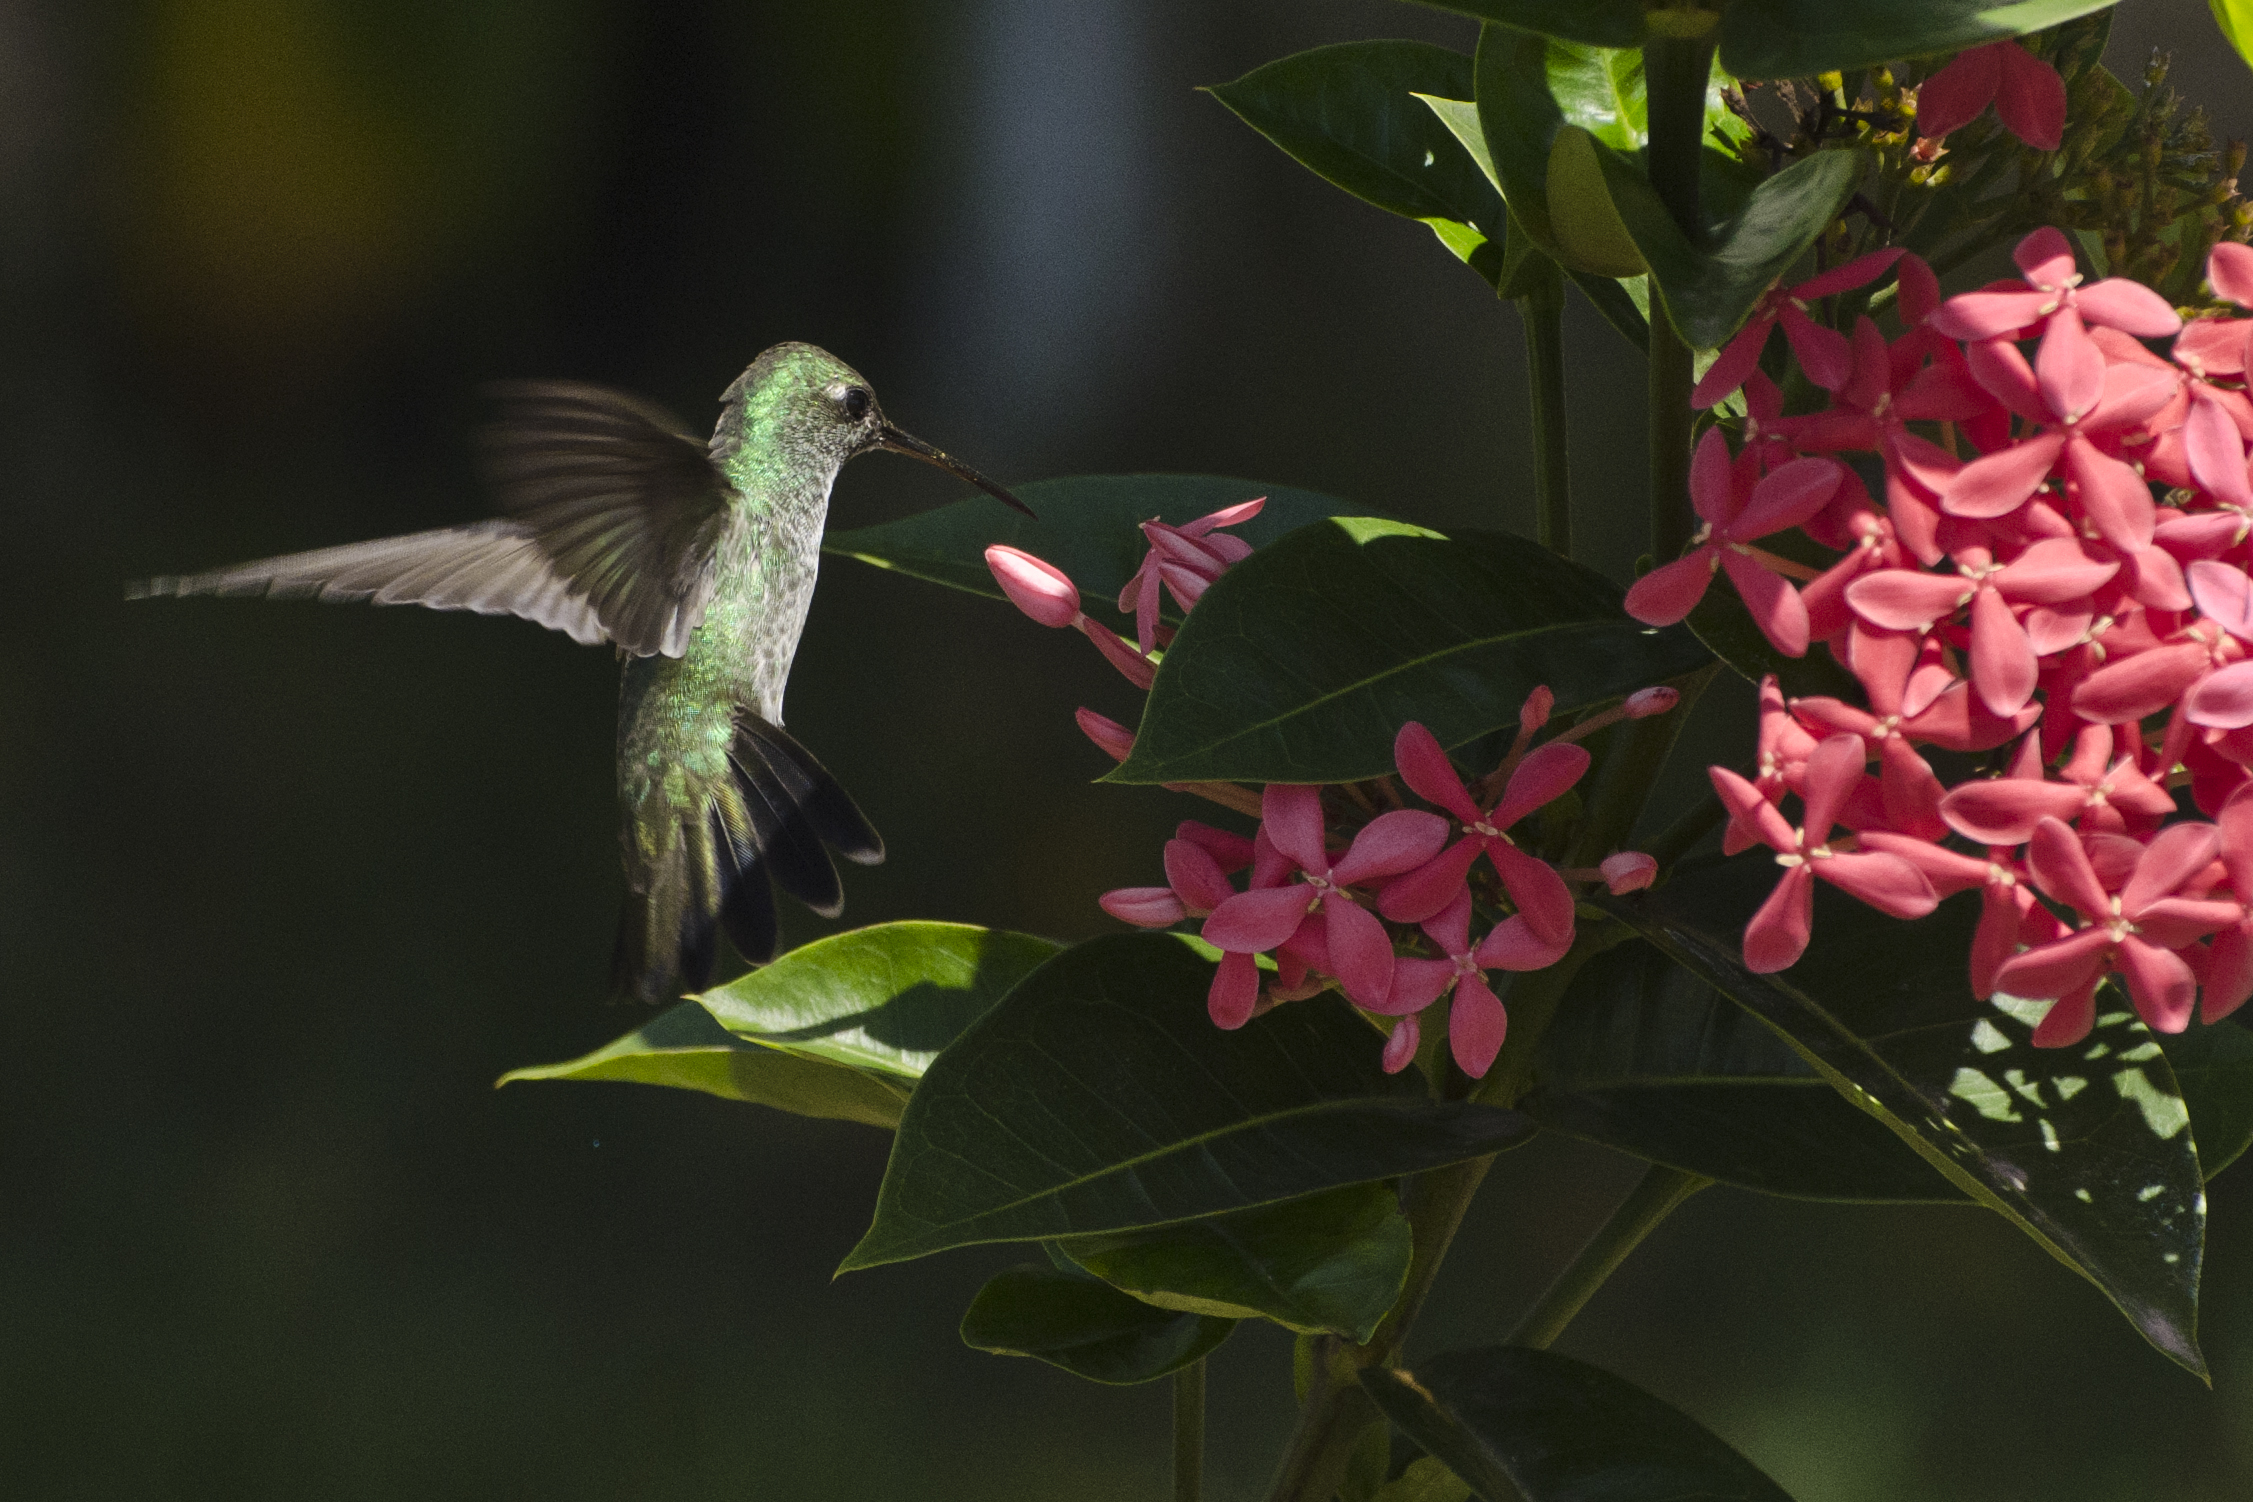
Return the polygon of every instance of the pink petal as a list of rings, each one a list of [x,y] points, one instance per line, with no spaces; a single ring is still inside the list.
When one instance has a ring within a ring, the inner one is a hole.
[[[1188,536],[1202,538],[1216,528],[1230,527],[1251,519],[1263,510],[1267,499],[1263,496],[1221,509],[1183,525],[1179,530]]]
[[[1490,1069],[1504,1041],[1507,1029],[1507,1013],[1482,977],[1467,974],[1456,987],[1449,1018],[1451,1050],[1458,1066],[1472,1078],[1482,1078]]]
[[[2067,114],[2066,89],[2058,70],[2014,44],[2004,43],[2000,55],[2000,76],[1994,99],[1997,115],[2009,130],[2027,144],[2043,151],[2058,150]]]
[[[2218,505],[2253,506],[2253,488],[2248,485],[2245,443],[2220,402],[2194,399],[2181,431],[2193,477]]]
[[[2074,299],[2085,321],[2110,327],[2139,338],[2163,338],[2177,333],[2183,325],[2173,306],[2153,290],[2125,278],[2112,277],[2078,289]]]
[[[2201,1020],[2209,1025],[2237,1011],[2253,994],[2253,920],[2243,920],[2217,934],[2213,942],[2201,1004]]]
[[[1689,480],[1690,491],[1694,509],[1701,519],[1712,524],[1719,531],[1735,518],[1739,504],[1727,441],[1719,427],[1709,427],[1693,452]]]
[[[1083,706],[1075,711],[1075,721],[1088,738],[1115,761],[1123,762],[1131,752],[1135,733],[1123,725]]]
[[[1950,827],[1967,838],[1986,845],[2014,846],[2025,842],[2044,818],[2063,821],[2077,817],[2087,802],[2087,790],[2076,785],[2011,778],[1968,781],[1950,790],[1941,801],[1941,814]]]
[[[1262,829],[1276,850],[1304,871],[1315,874],[1327,872],[1331,864],[1325,846],[1325,829],[1319,790],[1309,785],[1267,784],[1262,791]]]
[[[2216,245],[2210,253],[2207,265],[2207,280],[2217,297],[2244,307],[2253,307],[2253,246],[2225,241]]]
[[[1887,248],[1862,255],[1798,284],[1791,289],[1791,295],[1804,302],[1824,298],[1872,283],[1905,254],[1901,248]]]
[[[1136,646],[1145,657],[1155,647],[1162,603],[1161,590],[1163,580],[1161,567],[1155,553],[1147,557],[1132,583],[1135,594],[1133,606],[1136,623]]]
[[[2137,1012],[2151,1029],[2162,1034],[2180,1034],[2188,1025],[2196,995],[2196,979],[2181,956],[2131,935],[2119,943],[2116,960],[2125,978]]]
[[[2253,905],[2253,794],[2242,789],[2229,798],[2216,817],[2222,833],[2222,857],[2229,873],[2230,882],[2240,900]]]
[[[1786,302],[1779,309],[1780,322],[1802,370],[1811,382],[1827,390],[1836,391],[1847,383],[1853,372],[1852,348],[1847,338],[1838,332],[1815,323],[1794,303]]]
[[[1929,319],[1927,326],[1950,338],[1971,342],[1975,348],[1986,341],[2002,339],[2043,318],[2042,309],[2053,301],[2052,294],[2039,291],[1977,291],[1960,294],[1947,300]]]
[[[1692,407],[1699,410],[1709,409],[1738,389],[1757,371],[1759,358],[1775,320],[1773,313],[1756,316],[1728,342],[1693,390]]]
[[[2184,698],[2184,707],[2191,722],[2200,726],[2221,729],[2236,729],[2253,724],[2253,661],[2241,661],[2219,669],[2197,682]]]
[[[2007,338],[1998,337],[1966,346],[1964,352],[1965,368],[1976,384],[2011,414],[2030,422],[2041,423],[2053,420],[2053,415],[2042,397],[2032,366]],[[1977,431],[1966,429],[1984,451],[1997,451],[2002,445],[1982,439]],[[2011,294],[2003,296],[2040,298],[2040,306],[2047,307],[2052,301],[2047,294]],[[2008,440],[2008,423],[2002,424],[2001,437]],[[1935,323],[1948,316],[1944,308]]]
[[[2023,237],[2013,251],[2013,260],[2029,283],[2038,288],[2053,290],[2062,289],[2075,274],[2077,267],[2070,243],[2060,228],[2044,225]]]
[[[1791,852],[1797,849],[1798,839],[1788,820],[1750,783],[1731,770],[1719,767],[1708,767],[1709,777],[1724,805],[1731,813],[1733,825],[1744,825],[1763,843],[1778,851]]]
[[[1502,797],[1486,820],[1494,828],[1505,830],[1537,809],[1555,800],[1576,784],[1590,766],[1590,753],[1578,743],[1553,741],[1529,751],[1512,772]]]
[[[1153,521],[1142,524],[1141,529],[1152,548],[1163,559],[1209,578],[1217,577],[1226,567],[1226,561],[1201,543],[1162,523]]]
[[[1974,592],[1974,586],[1961,575],[1929,573],[1910,569],[1880,569],[1863,574],[1845,589],[1846,600],[1858,616],[1888,630],[1923,631],[1937,621],[1952,617]]]
[[[1897,918],[1910,919],[1926,916],[1937,906],[1938,898],[1928,878],[1916,866],[1898,856],[1874,852],[1855,852],[1814,860],[1809,864],[1815,875],[1884,913]]]
[[[1552,866],[1501,841],[1485,841],[1487,855],[1499,873],[1512,902],[1537,936],[1549,942],[1569,942],[1573,931],[1574,906],[1570,891]]]
[[[2038,385],[2047,406],[2062,419],[2074,422],[2091,410],[2104,395],[2107,366],[2103,356],[2089,338],[2078,316],[2069,305],[2051,318],[2039,347],[2035,364]]]
[[[1483,841],[1466,837],[1444,850],[1429,863],[1388,883],[1379,897],[1378,909],[1383,916],[1395,922],[1423,922],[1444,910],[1466,886],[1467,873],[1483,849]]]
[[[1316,889],[1297,883],[1286,886],[1256,889],[1231,895],[1205,919],[1200,936],[1225,951],[1247,954],[1271,950],[1286,941],[1306,918],[1316,899]]]
[[[1998,970],[2015,952],[2021,928],[2021,889],[1996,882],[1987,885],[1982,892],[1982,912],[1971,946],[1969,964],[1971,989],[1976,997],[1984,1001],[1994,993]]]
[[[1983,518],[2005,516],[2021,507],[2048,477],[2064,447],[2067,436],[2060,432],[2039,434],[1967,464],[1948,485],[1940,498],[1941,509],[1951,515]]]
[[[1395,737],[1396,766],[1404,783],[1421,797],[1448,810],[1465,823],[1478,819],[1481,813],[1436,737],[1422,724],[1412,721],[1405,723]]]
[[[1004,594],[1027,615],[1042,625],[1057,628],[1071,625],[1079,615],[1079,591],[1061,570],[1019,549],[997,544],[985,549],[985,561]]]
[[[1851,734],[1837,734],[1824,739],[1809,756],[1805,773],[1803,827],[1808,844],[1824,843],[1836,823],[1837,812],[1862,778],[1867,756],[1861,737]]]
[[[1345,995],[1359,1006],[1382,1008],[1391,988],[1395,956],[1389,935],[1377,917],[1350,901],[1332,897],[1324,901],[1325,938],[1334,972]]]
[[[1993,578],[1994,585],[2013,603],[2063,604],[2086,596],[2111,579],[2120,570],[2118,562],[2090,559],[2076,538],[2048,538],[2031,545]]]
[[[2099,972],[2112,945],[2108,931],[2100,926],[2080,929],[2067,937],[2034,947],[2003,963],[1995,977],[1995,990],[2008,995],[2032,998],[2063,996],[2084,984]]]
[[[1448,841],[1449,822],[1435,814],[1414,810],[1393,810],[1376,816],[1355,836],[1347,852],[1331,870],[1331,879],[1341,885],[1356,885],[1402,874],[1428,863]]]
[[[1164,845],[1163,860],[1171,891],[1179,896],[1185,906],[1208,914],[1236,894],[1219,861],[1209,849],[1194,840],[1175,838]]]
[[[1258,1002],[1259,980],[1255,961],[1249,953],[1227,953],[1220,961],[1208,995],[1208,1010],[1213,1023],[1225,1030],[1235,1030],[1250,1020]]]
[[[2122,724],[2142,719],[2172,705],[2210,665],[2209,652],[2201,643],[2188,643],[2155,648],[2113,662],[2084,678],[2070,696],[2074,713],[2099,724]]]
[[[1420,1026],[1415,1015],[1405,1015],[1396,1023],[1382,1050],[1381,1061],[1384,1072],[1394,1074],[1401,1072],[1413,1060],[1420,1045]]]
[[[1406,1016],[1420,1011],[1434,1002],[1455,983],[1458,973],[1452,960],[1411,957],[1402,957],[1396,960],[1389,996],[1381,1007],[1369,1008],[1383,1015]]]
[[[1076,622],[1082,632],[1105,658],[1137,687],[1147,691],[1154,681],[1155,668],[1135,647],[1109,628],[1081,615]]]
[[[2239,921],[2245,912],[2243,906],[2234,902],[2168,897],[2162,897],[2135,911],[2133,920],[2144,939],[2162,948],[2180,949]]]
[[[1896,276],[1898,292],[1897,303],[1904,323],[1912,328],[1926,321],[1940,304],[1938,278],[1923,257],[1910,253],[1901,260]]]
[[[2177,400],[2180,382],[2177,373],[2167,368],[2115,362],[2106,369],[2104,396],[2079,424],[2083,433],[2113,433],[2140,428]]]
[[[2099,880],[2079,836],[2057,819],[2046,817],[2038,821],[2027,845],[2027,861],[2034,880],[2041,890],[2052,899],[2070,905],[2092,920],[2110,919],[2110,895]]]
[[[1790,527],[1800,526],[1823,508],[1837,492],[1847,470],[1835,459],[1808,456],[1779,465],[1755,485],[1744,510],[1725,530],[1732,541],[1750,541]]]
[[[1599,866],[1609,892],[1616,896],[1647,888],[1654,882],[1658,869],[1658,861],[1647,853],[1628,851],[1608,856]]]
[[[1184,612],[1193,608],[1210,582],[1206,577],[1176,564],[1162,562],[1157,573]]]
[[[1507,918],[1482,939],[1473,954],[1474,961],[1482,967],[1520,973],[1545,969],[1561,960],[1571,946],[1572,938],[1569,932],[1561,939],[1543,937],[1519,914]]]
[[[1758,628],[1777,650],[1793,658],[1804,656],[1808,648],[1810,624],[1805,605],[1793,585],[1746,555],[1731,547],[1720,550],[1721,561]]]
[[[2083,1041],[2092,1029],[2094,1021],[2094,997],[2096,981],[2093,977],[2054,1003],[2034,1030],[2031,1041],[2038,1049],[2070,1046]]]
[[[1972,605],[1971,678],[1985,705],[1997,715],[2012,716],[2030,700],[2037,683],[2039,663],[2025,633],[1999,595],[1992,589],[1980,591]]]
[[[1806,864],[1788,867],[1781,881],[1746,926],[1743,953],[1746,969],[1757,974],[1773,973],[1788,968],[1802,956],[1811,936],[1813,877]]]
[[[1916,129],[1921,137],[1943,137],[1967,125],[1984,111],[2000,87],[2002,72],[1999,44],[1992,44],[1963,51],[1918,87]]]
[[[1170,887],[1118,888],[1104,893],[1098,898],[1099,906],[1109,915],[1128,923],[1147,928],[1166,928],[1186,917],[1184,906]]]
[[[1987,861],[1957,852],[1927,840],[1890,831],[1872,829],[1859,835],[1862,848],[1902,857],[1924,873],[1937,895],[1944,898],[1965,890],[1984,887],[1990,883],[1990,867]]]
[[[2191,561],[2185,572],[2187,588],[2200,613],[2240,640],[2253,641],[2253,582],[2242,568],[2209,559]]]
[[[1466,955],[1470,952],[1469,929],[1472,907],[1470,893],[1466,889],[1457,894],[1448,907],[1421,925],[1426,935],[1448,956]]]
[[[1664,685],[1635,691],[1622,702],[1622,713],[1628,719],[1639,719],[1653,717],[1670,711],[1678,705],[1681,696],[1679,690]]]
[[[1660,626],[1671,625],[1685,618],[1703,597],[1717,565],[1716,547],[1708,542],[1675,562],[1661,565],[1637,580],[1627,593],[1624,608],[1631,617],[1647,625]]]
[[[2222,832],[2216,825],[2197,822],[2182,822],[2163,829],[2148,843],[2120,897],[2122,912],[2133,920],[2151,904],[2175,891],[2218,857]]]
[[[1212,855],[1224,873],[1233,873],[1252,863],[1256,849],[1254,840],[1195,820],[1183,820],[1176,827],[1175,838],[1196,844]]]

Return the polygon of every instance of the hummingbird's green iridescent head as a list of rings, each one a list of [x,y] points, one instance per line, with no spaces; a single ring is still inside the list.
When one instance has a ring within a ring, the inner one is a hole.
[[[909,454],[957,475],[1028,515],[1032,512],[999,485],[941,451],[887,422],[867,382],[843,361],[814,345],[787,341],[764,350],[723,395],[723,413],[712,443],[712,460],[731,473],[740,465],[773,466],[794,472],[791,478],[830,477],[851,458],[879,448]]]

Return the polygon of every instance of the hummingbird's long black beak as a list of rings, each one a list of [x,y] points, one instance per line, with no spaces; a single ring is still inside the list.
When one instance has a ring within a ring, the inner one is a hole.
[[[879,430],[879,447],[909,455],[947,471],[968,482],[1029,517],[1036,514],[1003,487],[936,447],[903,431],[886,421]]]

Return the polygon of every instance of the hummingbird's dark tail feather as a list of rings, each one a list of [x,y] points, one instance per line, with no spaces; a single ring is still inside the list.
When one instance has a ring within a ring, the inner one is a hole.
[[[843,911],[843,892],[829,850],[859,864],[877,864],[885,856],[882,840],[847,793],[810,753],[784,731],[747,710],[738,710],[728,772],[699,813],[682,817],[675,842],[650,871],[646,890],[628,892],[614,950],[611,986],[613,1000],[659,1003],[708,986],[716,959],[718,934],[724,929],[739,954],[755,965],[773,959],[777,941],[774,885],[827,918]]]

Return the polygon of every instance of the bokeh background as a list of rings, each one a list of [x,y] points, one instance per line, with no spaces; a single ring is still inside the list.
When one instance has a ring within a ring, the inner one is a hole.
[[[880,1133],[652,1089],[489,1083],[507,1067],[576,1055],[632,1022],[598,1004],[618,886],[610,774],[615,670],[607,655],[508,620],[245,602],[121,603],[122,579],[463,520],[481,512],[464,441],[485,378],[571,376],[640,390],[703,422],[718,391],[768,342],[816,340],[860,366],[898,420],[1008,481],[1090,471],[1197,470],[1310,486],[1441,527],[1525,522],[1521,354],[1514,318],[1422,230],[1344,199],[1193,90],[1318,42],[1394,34],[1470,45],[1460,19],[1378,0],[665,0],[153,0],[126,6],[0,3],[0,482],[8,523],[0,620],[0,1489],[36,1499],[1153,1498],[1166,1476],[1163,1388],[1107,1390],[958,1344],[958,1313],[1004,1249],[829,1279],[864,1224],[887,1145]],[[2217,1193],[2206,1290],[2212,1393],[2148,1350],[2095,1292],[1997,1220],[1970,1210],[1811,1207],[1716,1189],[1685,1208],[1602,1293],[1562,1344],[1686,1406],[1811,1502],[2241,1498],[2253,1492],[2253,1179]],[[833,561],[800,654],[789,722],[862,798],[894,855],[851,881],[852,922],[925,915],[1088,935],[1100,889],[1151,879],[1175,798],[1088,785],[1104,763],[1070,726],[1073,706],[1132,707],[1092,652],[990,603]],[[1634,1177],[1631,1162],[1546,1139],[1502,1160],[1424,1323],[1425,1346],[1495,1340]],[[1640,515],[1639,362],[1576,308],[1572,459],[1587,503]],[[1246,1331],[1216,1357],[1214,1493],[1251,1498],[1290,1419],[1286,1341]],[[2253,134],[2250,77],[2192,0],[2127,0],[2112,55],[2128,77],[2157,43],[2232,134]],[[952,499],[943,475],[879,457],[848,470],[835,509],[851,525]],[[1582,515],[1603,566],[1624,573],[1639,532]]]

